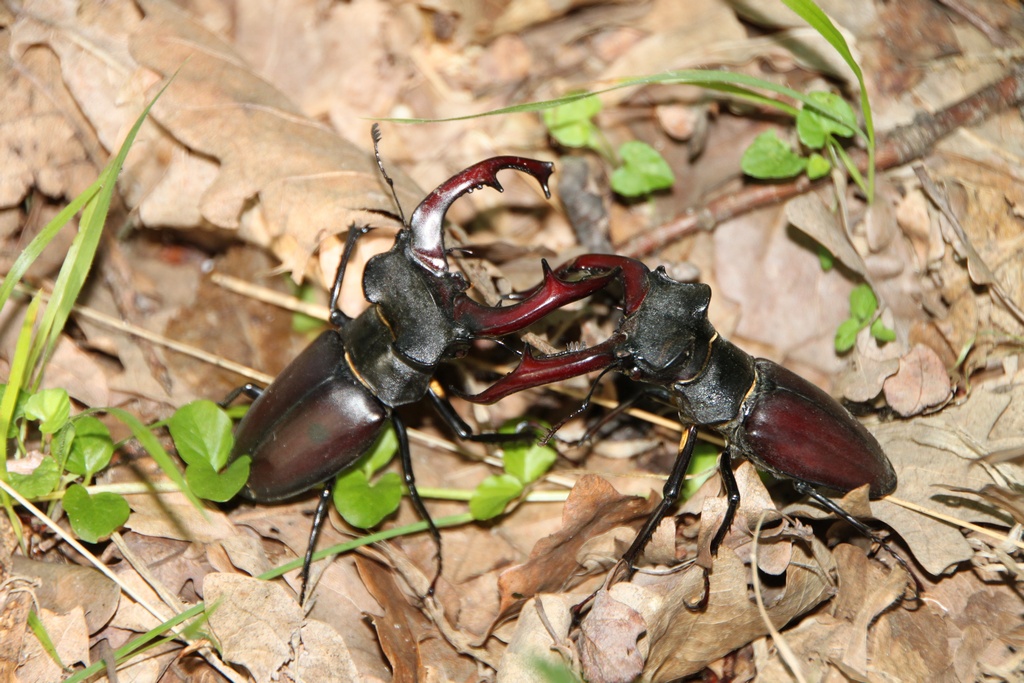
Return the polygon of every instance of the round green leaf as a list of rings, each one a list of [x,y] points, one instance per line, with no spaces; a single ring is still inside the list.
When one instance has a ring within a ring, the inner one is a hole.
[[[114,445],[108,429],[101,421],[94,417],[86,415],[74,419],[75,434],[71,444],[69,456],[65,464],[67,470],[78,475],[91,477],[109,464],[113,453]]]
[[[345,521],[355,527],[365,529],[374,527],[398,508],[402,495],[402,484],[400,476],[394,472],[385,473],[372,485],[362,469],[355,469],[338,477],[335,484],[333,499],[336,507]]]
[[[807,161],[796,153],[771,130],[758,135],[745,151],[741,160],[741,168],[745,174],[758,179],[780,179],[793,177],[803,172],[806,166]]]
[[[596,147],[597,130],[591,119],[601,110],[602,105],[599,99],[595,97],[589,97],[543,111],[543,120],[551,136],[561,145],[572,148],[591,147]]]
[[[851,291],[850,296],[850,310],[852,318],[865,324],[871,319],[878,307],[878,302],[870,286],[866,284],[860,284]]]
[[[815,102],[814,106],[805,105],[798,113],[796,119],[797,133],[802,143],[812,149],[820,149],[824,146],[827,135],[831,134],[843,137],[853,137],[857,123],[855,115],[851,106],[837,94],[828,92],[812,92],[807,96]]]
[[[29,499],[34,499],[52,492],[59,484],[61,473],[58,463],[51,457],[47,456],[42,459],[37,467],[29,474],[22,474],[11,471],[12,465],[8,465],[10,483],[20,494]]]
[[[550,128],[580,121],[589,121],[602,110],[602,101],[596,97],[585,97],[559,106],[544,110],[543,115],[544,124]]]
[[[398,451],[398,439],[393,427],[389,424],[378,436],[368,456],[363,456],[364,460],[361,468],[366,473],[368,477],[380,470],[390,463]]]
[[[619,155],[624,165],[615,170],[611,177],[612,190],[625,197],[637,197],[646,195],[655,191],[671,187],[675,180],[672,170],[666,161],[652,146],[640,141],[628,141],[619,148]]]
[[[221,472],[217,472],[206,462],[200,461],[187,465],[185,475],[185,480],[192,491],[201,498],[217,502],[225,502],[231,499],[242,489],[249,477],[251,462],[250,456],[242,456],[236,459]]]
[[[70,415],[70,401],[67,391],[63,389],[58,388],[43,390],[29,397],[25,406],[25,414],[29,418],[40,422],[39,429],[43,434],[53,434],[68,422]]]
[[[835,338],[835,348],[837,352],[844,353],[852,349],[856,342],[857,333],[865,326],[861,322],[852,318],[850,318],[841,323],[837,330]]]
[[[528,444],[516,446],[506,446],[504,450],[504,467],[506,472],[514,476],[523,484],[528,484],[534,482],[546,473],[557,460],[557,452],[553,447],[536,444]]]
[[[233,442],[231,420],[223,409],[210,400],[198,400],[181,407],[171,417],[168,422],[168,428],[180,456],[189,465],[204,463],[217,472],[226,464]]]
[[[509,474],[492,475],[481,482],[475,490],[469,502],[469,509],[475,520],[482,521],[494,518],[503,513],[508,504],[523,492],[523,485],[516,477]]]
[[[820,154],[814,153],[808,157],[807,164],[807,175],[812,181],[825,176],[830,172],[832,167],[830,162]]]
[[[73,530],[80,539],[93,544],[110,535],[127,521],[130,511],[128,503],[119,495],[107,492],[90,495],[83,485],[72,484],[65,492],[62,502]]]
[[[870,328],[871,335],[877,340],[881,342],[890,342],[895,341],[896,337],[895,331],[885,325],[879,317],[872,324]]]

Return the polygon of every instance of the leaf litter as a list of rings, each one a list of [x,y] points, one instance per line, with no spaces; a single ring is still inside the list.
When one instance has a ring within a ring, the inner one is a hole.
[[[906,602],[903,569],[818,509],[774,495],[782,512],[755,542],[752,528],[773,499],[748,466],[739,468],[745,503],[717,559],[706,551],[722,499],[714,477],[662,527],[635,580],[601,590],[574,641],[566,611],[599,587],[657,498],[638,498],[661,485],[633,476],[646,463],[663,476],[678,436],[661,428],[611,429],[608,439],[662,446],[636,459],[593,457],[557,469],[576,480],[565,506],[527,503],[489,525],[445,531],[446,568],[432,609],[420,598],[433,566],[433,546],[424,538],[402,539],[364,557],[319,564],[316,603],[304,615],[283,583],[249,578],[305,551],[309,504],[208,510],[204,518],[169,494],[135,494],[124,547],[154,566],[144,573],[178,609],[201,598],[214,605],[208,625],[224,657],[256,680],[320,680],[345,674],[367,680],[531,680],[537,661],[581,667],[591,680],[673,680],[709,669],[720,676],[751,663],[758,680],[793,680],[750,596],[755,578],[762,585],[768,617],[799,661],[805,679],[1016,681],[1021,673],[1020,525],[1021,321],[1006,302],[1020,303],[1021,121],[1012,111],[947,137],[923,159],[932,186],[905,167],[881,177],[874,207],[842,185],[742,216],[666,247],[651,263],[686,264],[715,289],[711,318],[725,336],[861,403],[889,406],[906,419],[865,416],[899,473],[900,487],[890,500],[843,499],[844,506],[878,519],[922,588],[918,605]],[[12,253],[40,219],[26,207],[58,203],[83,189],[161,79],[176,74],[130,157],[119,188],[134,238],[115,247],[128,257],[99,266],[128,283],[111,296],[98,286],[88,300],[156,328],[196,330],[193,342],[274,370],[295,354],[283,315],[267,335],[268,312],[201,315],[214,296],[205,288],[183,297],[172,293],[209,263],[224,267],[223,245],[239,239],[253,248],[234,252],[236,273],[264,281],[275,268],[299,281],[317,270],[311,258],[323,240],[356,223],[395,227],[395,209],[370,154],[367,118],[460,115],[564,94],[613,74],[638,75],[701,64],[726,66],[798,87],[827,76],[856,100],[855,82],[785,10],[706,0],[682,10],[677,3],[558,3],[524,14],[512,3],[487,6],[441,1],[418,7],[371,0],[331,5],[298,1],[284,13],[276,4],[61,3],[39,0],[3,11],[5,105],[0,114],[0,228]],[[878,129],[887,130],[953,103],[1004,74],[988,34],[951,9],[923,1],[855,7],[824,3],[862,60]],[[603,134],[618,144],[636,138],[663,150],[677,178],[676,187],[650,202],[622,205],[603,199],[614,244],[743,185],[737,174],[744,144],[774,125],[737,104],[713,102],[694,88],[667,86],[612,94],[597,119]],[[436,181],[492,153],[552,154],[538,116],[518,115],[386,129],[385,154],[406,210]],[[154,417],[167,415],[167,397],[212,396],[209,372],[180,373],[177,361],[82,321],[78,343],[109,386],[73,394],[84,401],[126,401]],[[510,182],[505,195],[474,194],[451,212],[478,243],[552,249],[560,262],[574,235],[565,218],[525,186]],[[105,626],[85,625],[101,604],[65,595],[42,614],[66,665],[84,658],[81,642],[118,647],[155,623],[126,597]],[[898,341],[883,347],[863,332],[850,354],[838,358],[830,345],[856,276],[871,283]],[[470,488],[490,471],[459,454],[414,448],[421,487]],[[170,643],[120,673],[160,681],[183,651]],[[1020,38],[1022,20],[998,3],[980,3],[977,11],[995,32]],[[702,135],[691,145],[662,128],[682,113]],[[514,400],[483,417],[492,424],[520,415],[531,403]],[[83,383],[73,371],[87,361],[72,354],[51,381]],[[821,271],[814,243],[826,245],[845,269]],[[128,457],[104,482],[131,480],[122,473],[148,466]],[[565,398],[543,392],[530,400],[565,414]],[[21,680],[52,680],[57,670],[21,666]],[[333,518],[323,544],[349,538],[352,531]],[[129,562],[117,572],[140,591],[150,590]],[[20,661],[46,661],[28,633]],[[710,567],[706,609],[688,609],[704,592],[702,566]],[[908,504],[978,525],[967,531]],[[463,511],[456,502],[429,503],[436,516]],[[941,35],[914,40],[912,30],[941,25]],[[193,674],[210,666],[186,653]],[[262,261],[255,248],[270,249],[276,261]],[[416,519],[404,506],[394,524]],[[352,289],[345,310],[362,298]]]

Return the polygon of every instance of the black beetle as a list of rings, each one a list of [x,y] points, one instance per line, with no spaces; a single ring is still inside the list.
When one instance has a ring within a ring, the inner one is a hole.
[[[706,318],[712,290],[706,285],[677,282],[668,276],[662,266],[653,272],[634,258],[588,253],[555,270],[556,276],[564,277],[574,273],[618,273],[622,284],[623,317],[609,340],[590,348],[540,358],[526,352],[518,368],[478,395],[465,397],[472,402],[489,403],[520,390],[601,369],[614,369],[660,393],[678,411],[680,422],[691,426],[663,490],[664,498],[624,556],[628,575],[648,539],[678,498],[700,426],[720,434],[726,442],[719,467],[728,498],[727,512],[711,543],[712,554],[719,548],[738,508],[739,492],[730,464],[734,456],[745,457],[764,470],[793,481],[795,487],[873,538],[871,529],[817,491],[815,485],[845,493],[867,484],[872,499],[893,493],[898,477],[875,437],[832,397],[806,380],[770,360],[753,357],[720,336]]]
[[[253,458],[250,476],[242,496],[258,503],[285,500],[326,481],[316,512],[303,568],[300,601],[304,599],[312,553],[331,498],[334,477],[354,464],[371,447],[389,420],[395,427],[405,479],[413,505],[427,523],[438,548],[438,575],[440,571],[440,536],[416,490],[405,425],[394,409],[428,398],[455,433],[462,439],[492,442],[529,439],[534,434],[474,434],[448,402],[433,375],[441,362],[462,356],[474,339],[499,337],[523,329],[556,308],[589,295],[611,282],[614,273],[574,283],[559,280],[544,263],[544,283],[527,298],[510,306],[492,307],[476,303],[465,294],[469,286],[461,274],[449,271],[443,233],[444,214],[456,199],[484,185],[502,191],[495,174],[502,169],[514,169],[535,177],[547,196],[552,163],[505,155],[477,163],[438,186],[416,209],[407,225],[398,232],[392,249],[369,260],[362,279],[366,299],[374,305],[354,319],[344,315],[337,304],[345,269],[354,244],[365,228],[352,229],[330,294],[330,322],[336,329],[325,331],[264,390],[249,384],[235,391],[224,403],[243,393],[256,399],[236,430],[232,459],[246,453]],[[384,179],[393,187],[377,155]],[[374,126],[374,143],[379,142],[379,130]]]

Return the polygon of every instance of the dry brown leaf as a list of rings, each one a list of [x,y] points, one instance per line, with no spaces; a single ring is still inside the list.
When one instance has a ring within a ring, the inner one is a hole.
[[[256,75],[232,47],[167,3],[141,2],[144,17],[130,3],[122,1],[105,4],[102,13],[90,1],[67,7],[41,1],[32,4],[32,13],[23,15],[12,32],[19,47],[36,41],[52,47],[58,54],[65,80],[78,89],[74,97],[109,149],[146,102],[138,85],[150,86],[142,74],[177,75],[151,115],[176,142],[169,146],[166,138],[148,126],[132,156],[150,144],[165,165],[154,170],[151,159],[136,167],[129,163],[125,171],[146,186],[131,193],[141,204],[141,215],[183,227],[196,217],[222,229],[238,230],[243,238],[273,249],[296,279],[303,277],[309,257],[324,237],[344,231],[352,223],[382,225],[382,215],[394,210],[391,194],[384,189],[372,156],[343,140],[331,129],[309,119],[279,91]],[[423,195],[400,171],[392,171],[405,204],[415,205]],[[100,45],[94,54],[80,49],[79,32],[93,36]],[[115,100],[114,94],[132,84],[134,97]],[[116,60],[121,70],[107,71],[97,63]],[[112,82],[99,84],[97,74],[106,74]],[[197,211],[189,214],[188,202],[196,202]],[[166,206],[177,203],[177,213]]]
[[[15,574],[20,577],[38,580],[40,585],[34,590],[38,605],[56,614],[68,614],[75,608],[82,608],[88,628],[88,634],[96,634],[109,620],[117,608],[120,596],[120,589],[113,581],[94,568],[34,561],[23,557],[14,557],[12,567]]]
[[[570,653],[568,640],[571,623],[571,609],[578,600],[571,594],[542,594],[528,600],[516,622],[516,628],[497,669],[496,683],[531,683],[538,679],[538,672],[543,665],[555,668],[567,665],[566,659]]]
[[[88,628],[81,608],[76,608],[67,614],[59,615],[42,608],[37,614],[61,661],[68,666],[73,666],[79,663],[86,664],[90,663]],[[65,673],[44,649],[38,638],[30,635],[25,639],[25,646],[21,653],[23,665],[18,668],[16,680],[28,682],[35,681],[59,681]]]
[[[870,402],[881,392],[885,379],[897,371],[899,366],[900,348],[898,344],[880,344],[871,335],[869,329],[863,329],[857,336],[855,353],[850,354],[849,366],[837,382],[837,392],[852,402]],[[886,309],[882,316],[883,323],[889,326],[892,321],[892,313]]]
[[[563,591],[572,581],[578,572],[577,553],[587,539],[623,525],[631,524],[643,519],[652,511],[657,501],[619,495],[603,478],[589,475],[580,479],[570,493],[563,510],[563,527],[558,532],[537,542],[526,563],[502,572],[498,579],[501,601],[497,622],[517,613],[527,599],[539,593]]]
[[[203,585],[203,592],[209,605],[217,606],[208,613],[208,624],[220,643],[222,656],[227,661],[243,665],[250,671],[256,680],[265,681],[277,678],[284,667],[295,659],[299,643],[303,614],[293,595],[278,584],[237,575],[212,573],[206,576]]]
[[[1001,464],[994,470],[979,460],[988,453],[1021,446],[1020,413],[1008,408],[1021,400],[1024,385],[1016,384],[1008,389],[979,387],[961,405],[949,407],[937,414],[905,422],[893,422],[871,427],[898,474],[899,482],[895,496],[967,521],[1004,525],[1005,521],[999,515],[975,505],[963,505],[960,497],[948,495],[946,487],[952,485],[979,490],[1003,477],[1018,483],[1022,478],[1021,466],[1014,464]],[[895,530],[908,545],[916,560],[931,574],[937,575],[970,558],[973,551],[960,530],[948,524],[899,507],[882,499],[871,504],[875,516]]]
[[[887,378],[883,385],[886,401],[897,413],[905,417],[915,415],[940,405],[949,399],[951,395],[949,377],[945,367],[938,355],[930,348],[922,344],[917,344],[905,355],[901,357],[897,373]]]
[[[224,513],[210,508],[199,510],[182,493],[163,493],[161,494],[134,494],[126,496],[133,512],[126,526],[136,532],[147,536],[205,543],[213,542],[234,536],[237,532]]]
[[[349,649],[347,639],[333,627],[321,621],[312,619],[305,622],[300,631],[302,644],[293,666],[293,675],[297,675],[299,680],[319,681],[338,680],[364,681],[371,683],[378,681],[382,683],[388,679],[383,671],[375,670],[373,675],[368,671],[357,667],[352,654]]]
[[[782,208],[773,207],[728,222],[718,227],[713,236],[715,248],[714,287],[710,313],[713,322],[723,335],[753,355],[786,361],[789,366],[810,380],[822,383],[843,366],[834,351],[835,330],[848,315],[847,301],[853,284],[835,269],[823,272],[813,242],[791,228]],[[717,324],[715,318],[720,307],[729,301],[738,303],[741,311],[734,331]]]
[[[709,576],[710,589],[706,608],[696,611],[687,608],[703,591],[702,571],[695,568],[680,575],[672,575],[642,587],[632,584],[618,584],[611,589],[612,596],[629,604],[642,613],[647,621],[649,650],[643,680],[668,681],[699,671],[709,663],[768,632],[756,607],[748,597],[748,570],[730,549],[722,547]],[[832,567],[817,567],[803,544],[795,544],[794,561],[786,572],[784,585],[766,597],[767,612],[775,625],[781,626],[812,608],[831,594],[833,586],[823,578],[830,574]]]
[[[637,642],[646,632],[646,625],[641,615],[629,606],[612,598],[606,590],[599,590],[595,597],[593,607],[582,622],[578,644],[583,672],[586,680],[598,683],[629,683],[637,679],[643,670],[644,662],[642,654],[638,649]]]
[[[72,197],[84,190],[94,179],[97,168],[88,153],[95,150],[95,142],[83,136],[82,119],[70,95],[60,80],[59,66],[52,53],[44,49],[27,49],[14,60],[11,55],[11,34],[5,31],[0,39],[0,86],[4,93],[4,104],[0,111],[0,208],[19,205],[33,186],[50,197]]]
[[[420,609],[411,604],[395,579],[391,570],[374,561],[358,558],[356,562],[358,569],[370,592],[383,607],[383,615],[370,617],[380,639],[380,645],[390,664],[394,682],[413,682],[423,680],[454,681],[470,679],[477,670],[475,661],[461,655],[442,637],[437,628]]]
[[[827,207],[820,193],[810,193],[794,198],[785,204],[785,214],[790,223],[809,236],[822,246],[840,262],[854,272],[862,276],[866,274],[867,268],[860,255],[851,243],[834,208]]]

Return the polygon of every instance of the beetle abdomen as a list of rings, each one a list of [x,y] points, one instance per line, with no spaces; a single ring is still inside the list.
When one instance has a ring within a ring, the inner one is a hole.
[[[288,366],[254,403],[237,428],[232,458],[248,453],[253,459],[248,483],[241,495],[259,502],[273,502],[298,494],[335,475],[353,464],[373,442],[387,421],[388,411],[353,375],[344,358],[344,346],[337,332],[328,331],[323,333]]]
[[[888,495],[896,488],[897,480],[891,464],[873,435],[832,397],[803,378],[770,361],[756,359],[758,386],[751,398],[752,407],[746,407],[746,416],[737,436],[744,454],[766,469],[783,476],[845,492],[869,483],[871,498]]]

